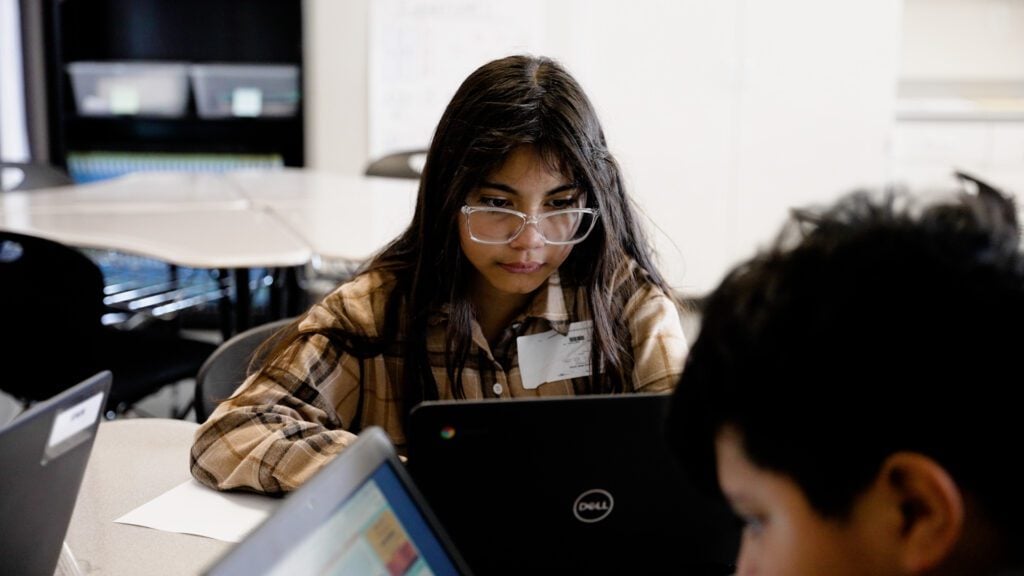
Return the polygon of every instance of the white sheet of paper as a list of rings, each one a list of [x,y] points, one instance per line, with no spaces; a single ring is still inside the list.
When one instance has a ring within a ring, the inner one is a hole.
[[[238,542],[270,515],[280,504],[282,500],[254,494],[217,492],[191,479],[185,482],[114,520],[118,523],[136,525],[171,532],[197,535],[230,542]]]
[[[563,335],[553,330],[541,333],[517,337],[517,345],[522,386],[526,389],[535,389],[544,383],[569,379],[589,375],[591,368],[590,356],[592,333],[592,320],[571,323],[567,334]]]

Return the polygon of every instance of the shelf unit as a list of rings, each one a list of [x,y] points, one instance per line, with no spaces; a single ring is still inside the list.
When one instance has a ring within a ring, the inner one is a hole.
[[[41,9],[50,162],[76,175],[75,166],[91,166],[75,179],[80,182],[114,176],[128,171],[160,169],[207,170],[270,165],[297,167],[305,165],[303,70],[303,2],[296,0],[43,0]],[[140,115],[88,116],[79,114],[67,65],[73,62],[97,62],[289,65],[298,69],[299,100],[295,113],[287,117],[239,117],[216,119],[200,118],[191,88],[185,113],[179,117],[150,117]],[[225,311],[228,277],[237,283],[234,292],[236,301],[252,298],[256,315],[278,316],[283,292],[262,290],[271,274],[292,274],[296,271],[253,270],[248,278],[221,269],[213,279],[202,280],[213,272],[182,269],[128,255],[102,254],[92,256],[104,270],[109,290],[147,292],[163,285],[161,304],[179,304],[186,299],[178,295],[199,285],[212,295],[207,303],[182,311],[191,327],[219,321],[225,335],[246,325],[231,326]],[[294,294],[287,293],[289,309],[296,307]]]
[[[45,39],[47,63],[48,109],[51,160],[66,168],[69,154],[81,152],[253,155],[279,156],[284,166],[304,166],[304,108],[301,97],[295,115],[285,118],[258,118],[204,119],[197,116],[194,96],[190,94],[186,115],[177,119],[134,116],[96,117],[80,116],[76,108],[66,64],[78,61],[114,62],[119,61],[249,64],[284,64],[298,66],[301,87],[302,67],[302,2],[289,0],[50,0],[45,6]]]

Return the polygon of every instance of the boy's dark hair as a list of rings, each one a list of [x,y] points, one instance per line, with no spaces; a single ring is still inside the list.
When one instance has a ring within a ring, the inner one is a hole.
[[[877,196],[862,192],[849,195],[822,214],[797,211],[772,248],[735,268],[706,300],[701,328],[675,394],[669,432],[671,442],[699,482],[717,491],[714,438],[726,424],[739,432],[747,456],[758,467],[786,475],[802,489],[814,509],[829,517],[844,518],[857,495],[869,486],[886,457],[899,450],[929,455],[949,472],[961,489],[979,503],[981,513],[1020,543],[1019,519],[1024,511],[1024,494],[1015,471],[1021,436],[1016,386],[1024,344],[1024,273],[1014,204],[984,184],[974,194],[964,193],[954,202],[917,209],[906,194],[892,191]]]

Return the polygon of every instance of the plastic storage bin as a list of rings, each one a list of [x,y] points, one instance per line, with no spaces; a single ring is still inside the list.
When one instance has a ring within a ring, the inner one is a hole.
[[[292,117],[296,112],[300,98],[298,66],[289,65],[267,65],[198,64],[190,66],[190,75],[198,113],[201,118],[262,117]]]
[[[78,113],[84,116],[140,115],[145,116],[178,117],[185,115],[188,99],[187,65],[183,63],[153,62],[74,62],[66,65],[70,76]]]

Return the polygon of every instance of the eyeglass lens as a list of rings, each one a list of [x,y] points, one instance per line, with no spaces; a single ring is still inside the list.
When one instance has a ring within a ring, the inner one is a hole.
[[[551,242],[567,242],[583,238],[589,233],[594,217],[592,213],[581,211],[567,211],[541,215],[538,219],[536,226],[545,239]],[[523,216],[506,212],[476,211],[469,214],[469,226],[473,235],[483,241],[504,242],[513,239],[525,225],[526,220]]]

